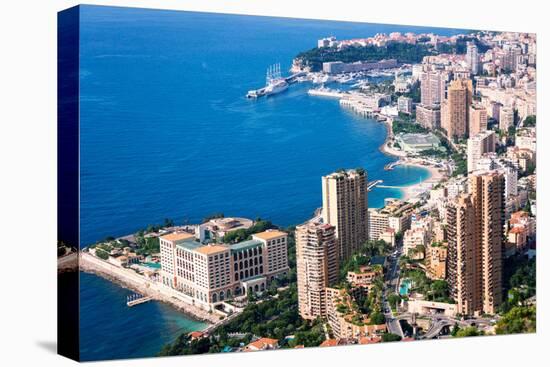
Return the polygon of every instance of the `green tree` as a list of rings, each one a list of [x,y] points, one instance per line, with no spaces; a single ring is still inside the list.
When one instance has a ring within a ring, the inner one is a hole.
[[[454,336],[457,337],[467,337],[484,335],[484,332],[477,329],[477,327],[473,326],[468,326],[470,327],[462,328],[456,332]]]
[[[526,117],[523,123],[523,127],[535,127],[536,125],[536,115],[531,115]]]
[[[386,333],[382,334],[382,342],[392,342],[399,341],[401,340],[401,336],[391,333]]]
[[[109,253],[102,249],[98,248],[97,248],[95,253],[97,257],[102,258],[100,259],[107,260],[109,257]]]
[[[536,331],[536,306],[515,306],[499,320],[496,327],[496,333],[499,334],[535,333]]]
[[[373,325],[377,325],[384,324],[385,322],[385,315],[380,312],[373,312],[370,316],[370,324]]]
[[[389,303],[392,307],[392,308],[397,306],[397,305],[401,300],[401,299],[400,295],[393,293],[387,297],[388,304]]]

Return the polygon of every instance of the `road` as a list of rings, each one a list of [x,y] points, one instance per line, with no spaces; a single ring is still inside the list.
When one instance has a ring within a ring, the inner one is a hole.
[[[402,247],[398,245],[394,250],[397,251],[396,256],[388,257],[388,270],[385,275],[384,288],[382,303],[384,314],[386,318],[386,324],[389,332],[404,337],[403,331],[399,322],[402,319],[411,322],[412,316],[410,313],[406,312],[394,314],[391,309],[390,305],[387,300],[388,295],[396,293],[399,294],[399,287],[400,271],[398,259],[402,256]],[[431,318],[431,325],[419,339],[430,339],[439,336],[442,330],[446,327],[452,327],[456,322],[462,328],[474,325],[481,329],[485,329],[491,326],[493,320],[483,318],[479,318],[464,320],[459,320],[440,314],[435,314],[431,315],[423,315]]]
[[[474,325],[478,327],[478,329],[485,329],[491,325],[491,320],[482,318],[463,320],[457,320],[453,318],[447,316],[441,315],[432,315],[432,323],[430,327],[426,332],[420,339],[431,339],[438,336],[444,327],[451,327],[456,324],[463,328]]]
[[[387,300],[388,295],[399,292],[399,277],[400,273],[398,260],[402,252],[402,248],[398,244],[396,248],[397,254],[388,258],[389,263],[388,270],[385,276],[385,285],[382,302],[384,314],[386,319],[386,324],[389,332],[401,336],[403,339],[404,334],[398,319],[394,316],[390,305]]]

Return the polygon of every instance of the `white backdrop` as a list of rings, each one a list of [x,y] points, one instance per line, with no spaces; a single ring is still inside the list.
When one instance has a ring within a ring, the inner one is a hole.
[[[66,366],[74,363],[55,354],[56,324],[56,272],[55,265],[56,219],[56,12],[78,3],[74,1],[51,0],[43,1],[12,0],[3,3],[0,15],[0,86],[1,90],[0,107],[0,192],[2,275],[0,306],[0,358],[5,366],[26,365]],[[548,56],[549,42],[548,9],[538,1],[528,0],[507,4],[502,1],[463,0],[459,2],[394,0],[385,2],[340,0],[321,1],[277,0],[169,0],[101,1],[87,0],[88,4],[115,5],[325,19],[464,28],[536,32],[538,36],[538,132],[539,136],[538,195],[538,335],[492,337],[455,340],[384,344],[359,347],[344,347],[255,353],[150,359],[99,363],[103,366],[130,364],[137,366],[215,365],[240,366],[323,365],[442,365],[446,366],[481,365],[542,365],[537,360],[547,358],[549,329],[548,288],[549,271],[544,263],[548,261],[548,233],[546,229],[548,196],[544,189],[549,187],[548,170],[543,162],[549,150],[543,141],[549,137],[546,125],[548,93]]]

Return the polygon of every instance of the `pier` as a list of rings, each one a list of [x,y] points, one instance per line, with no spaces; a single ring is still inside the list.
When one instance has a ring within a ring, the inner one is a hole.
[[[396,161],[389,163],[384,166],[384,170],[391,170],[396,166],[402,164],[401,160],[397,160],[399,161]]]
[[[367,190],[370,191],[375,187],[380,184],[383,183],[383,180],[379,179],[378,180],[372,181],[368,183]],[[382,187],[381,185],[380,187]]]
[[[407,186],[399,186],[383,185],[379,185],[378,187],[382,188],[393,189],[403,189]]]
[[[126,302],[128,307],[132,307],[149,301],[153,299],[150,295],[146,297],[140,294],[133,294],[129,296],[127,296],[127,302]]]

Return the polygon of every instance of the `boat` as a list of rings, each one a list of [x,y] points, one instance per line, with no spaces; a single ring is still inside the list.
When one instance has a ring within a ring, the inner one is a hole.
[[[259,92],[259,90],[251,90],[247,92],[246,97],[249,98],[257,98],[262,95]]]
[[[280,93],[288,89],[288,83],[285,78],[281,77],[280,64],[276,64],[269,67],[266,76],[266,86],[264,89],[264,95],[268,96]]]
[[[307,93],[312,96],[319,96],[335,98],[342,98],[345,94],[341,91],[328,88],[323,85],[319,88],[315,89],[309,89]]]

